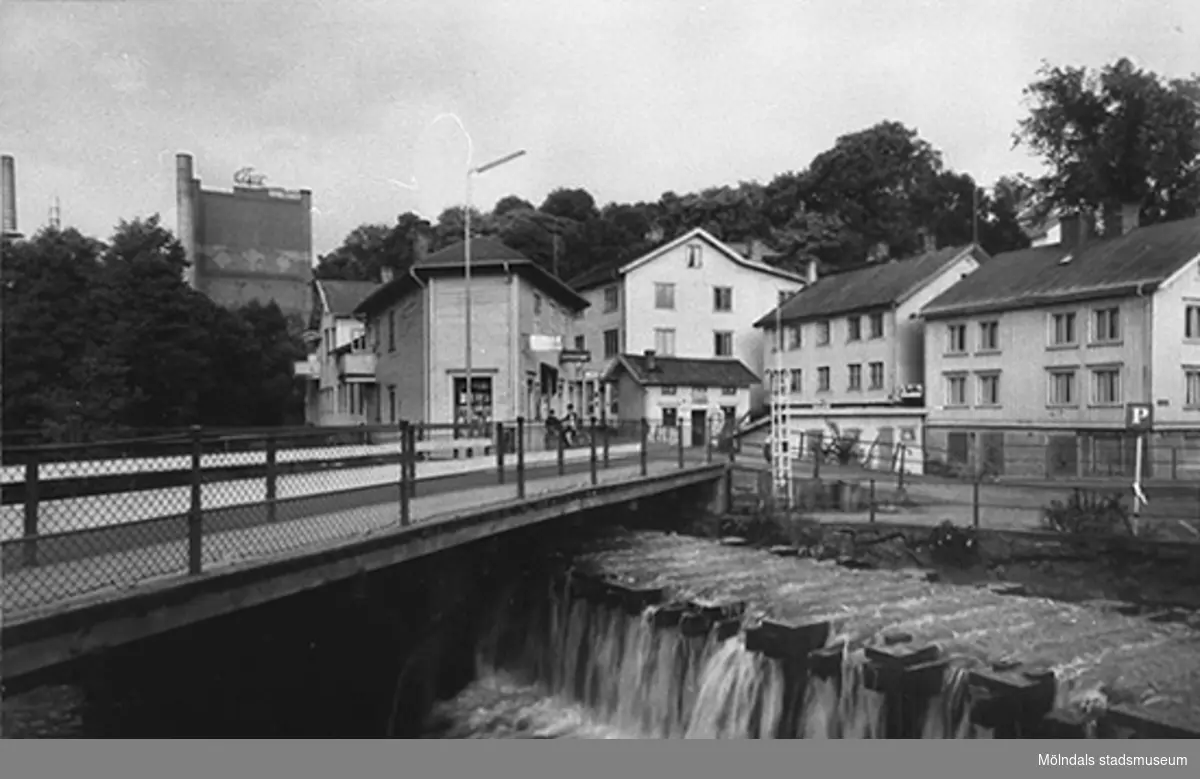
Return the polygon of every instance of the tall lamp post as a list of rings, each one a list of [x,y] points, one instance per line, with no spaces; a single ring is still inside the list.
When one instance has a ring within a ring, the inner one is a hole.
[[[519,150],[482,165],[468,168],[466,175],[466,183],[464,215],[464,301],[465,323],[465,385],[464,400],[468,422],[473,425],[476,421],[474,415],[474,402],[472,382],[473,357],[472,308],[471,225],[472,182],[473,177],[525,155],[526,150]]]

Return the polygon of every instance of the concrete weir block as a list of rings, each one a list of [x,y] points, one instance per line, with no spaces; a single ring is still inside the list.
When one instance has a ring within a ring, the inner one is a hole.
[[[660,604],[665,599],[665,593],[662,588],[650,587],[644,587],[613,582],[608,582],[606,586],[607,601],[612,605],[620,607],[627,613],[631,615],[641,614],[646,608]]]
[[[687,604],[675,602],[662,605],[655,610],[653,617],[653,623],[656,628],[670,628],[679,626],[684,615],[688,612],[688,608]]]
[[[808,666],[811,674],[816,677],[826,679],[840,677],[843,661],[846,649],[844,642],[817,649],[809,653]]]
[[[769,657],[784,660],[807,659],[813,651],[824,646],[831,632],[831,627],[828,621],[803,624],[795,624],[773,619],[767,619],[746,630],[746,650],[759,652]]]
[[[935,645],[916,646],[907,641],[879,646],[868,646],[863,650],[867,663],[863,682],[867,688],[876,691],[888,691],[899,685],[903,691],[915,693],[933,685],[936,678],[936,685],[930,694],[934,693],[940,685],[945,665],[940,656],[940,649]]]
[[[978,669],[971,672],[968,680],[975,694],[976,703],[972,708],[972,719],[976,724],[997,730],[998,734],[1036,730],[1040,723],[1054,708],[1057,679],[1052,670],[1018,665],[1004,668],[1008,663],[1001,663],[1002,670]]]

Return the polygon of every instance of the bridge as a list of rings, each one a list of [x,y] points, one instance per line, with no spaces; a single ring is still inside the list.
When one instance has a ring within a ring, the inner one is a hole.
[[[39,676],[83,656],[518,529],[598,509],[663,499],[725,507],[731,487],[728,465],[709,443],[698,448],[651,432],[645,421],[629,426],[593,425],[581,445],[569,448],[520,419],[482,432],[435,425],[271,432],[236,436],[206,434],[203,430],[148,440],[77,446],[7,448],[0,478],[3,488],[0,539],[5,610],[2,634],[5,685],[34,684]]]

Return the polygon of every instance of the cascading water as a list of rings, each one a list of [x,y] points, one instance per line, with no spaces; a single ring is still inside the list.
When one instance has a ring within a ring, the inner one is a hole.
[[[576,597],[568,587],[557,586],[538,598],[506,598],[506,607],[498,611],[488,639],[480,644],[478,655],[479,680],[458,698],[459,720],[476,722],[474,727],[459,726],[477,737],[704,739],[778,738],[785,718],[786,676],[783,663],[747,649],[743,632],[721,639],[714,628],[693,637],[677,626],[659,627],[657,606],[632,614],[619,604]],[[802,671],[799,710],[787,738],[886,738],[886,695],[867,688],[864,652],[844,648],[839,673],[828,679]],[[979,738],[970,722],[965,669],[949,669],[941,692],[930,699],[920,718],[921,738]]]

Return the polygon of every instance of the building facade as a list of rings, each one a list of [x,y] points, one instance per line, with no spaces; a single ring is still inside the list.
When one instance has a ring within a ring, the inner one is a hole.
[[[202,189],[200,179],[195,177],[192,156],[180,153],[176,159],[177,234],[190,264],[187,281],[219,305],[233,308],[253,301],[277,303],[284,313],[305,323],[311,314],[312,296],[310,290],[313,273],[311,191],[262,187],[261,179],[247,178],[229,192]]]
[[[659,356],[651,349],[640,355],[618,355],[604,372],[603,379],[617,397],[618,418],[622,423],[645,419],[649,423],[651,441],[675,440],[682,434],[686,446],[703,446],[723,429],[736,424],[750,409],[752,387],[760,383],[758,376],[739,360],[730,358],[713,358],[695,359]]]
[[[1154,407],[1155,431],[1145,463],[1147,476],[1200,473],[1200,218],[1138,228],[1128,220],[1104,237],[1092,237],[1085,221],[1062,219],[1060,243],[1000,255],[924,308],[930,403],[927,440],[932,455],[962,467],[1018,476],[1102,476],[1134,473],[1134,440],[1125,431],[1126,404],[1147,403]]]
[[[493,239],[482,238],[471,240],[471,328],[470,403],[468,407],[465,249],[462,242],[417,260],[409,272],[378,288],[359,305],[356,312],[366,320],[368,349],[375,356],[376,402],[367,412],[376,422],[391,423],[404,419],[434,423],[473,422],[541,418],[548,408],[566,408],[561,367],[563,345],[571,343],[577,317],[588,302],[557,278],[516,251]]]
[[[860,441],[863,457],[877,467],[898,459],[898,443],[905,446],[905,470],[915,470],[922,459],[918,453],[923,421],[925,358],[924,324],[917,315],[926,304],[976,270],[988,256],[977,246],[932,249],[909,259],[875,263],[825,276],[755,322],[762,331],[766,385],[782,382],[787,392],[793,444],[805,456],[816,441],[837,436]]]
[[[307,337],[310,351],[306,361],[297,363],[295,374],[307,380],[305,415],[307,424],[322,426],[338,426],[362,424],[372,421],[366,410],[374,403],[375,382],[374,357],[367,348],[364,323],[354,315],[354,309],[379,285],[372,282],[314,280],[312,284],[313,306]]]
[[[756,316],[777,303],[781,292],[790,294],[804,287],[805,278],[738,253],[702,229],[696,229],[616,269],[602,269],[572,282],[590,304],[579,322],[572,346],[588,353],[588,359],[579,363],[570,379],[570,392],[580,408],[605,408],[609,415],[625,416],[614,404],[616,397],[604,387],[601,377],[619,355],[653,351],[661,358],[737,360],[761,377],[762,363],[762,333],[753,326]],[[751,387],[751,404],[762,401],[761,386]]]

